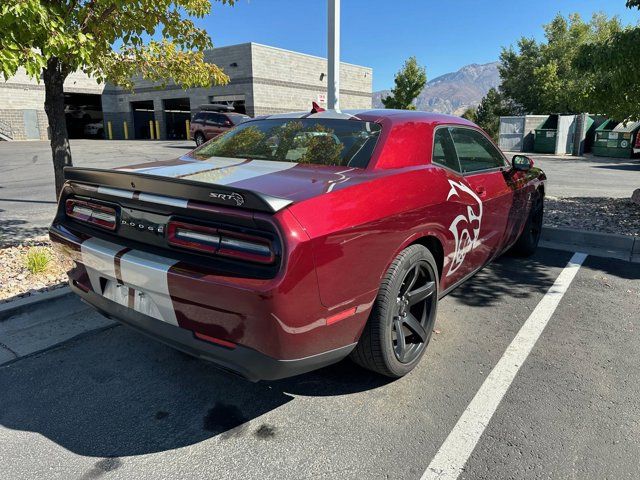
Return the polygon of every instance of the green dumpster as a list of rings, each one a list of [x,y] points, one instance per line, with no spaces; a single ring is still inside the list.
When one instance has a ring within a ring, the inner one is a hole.
[[[634,151],[634,147],[640,133],[640,122],[629,122],[625,125],[622,123],[609,119],[596,129],[593,148],[592,150],[594,155],[598,156],[624,158],[632,158]]]
[[[539,127],[535,129],[534,152],[539,153],[556,153],[557,126],[558,120],[558,115],[550,115]]]
[[[593,148],[597,129],[605,122],[608,120],[606,117],[598,115],[588,115],[586,123],[586,130],[584,144],[584,153],[592,153]]]

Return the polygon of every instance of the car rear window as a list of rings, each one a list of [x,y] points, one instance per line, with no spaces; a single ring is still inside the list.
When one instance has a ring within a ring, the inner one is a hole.
[[[195,150],[193,155],[200,160],[216,156],[221,157],[281,161],[308,164],[364,168],[368,165],[381,130],[380,124],[358,120],[309,118],[297,119],[284,118],[247,121],[241,124]]]

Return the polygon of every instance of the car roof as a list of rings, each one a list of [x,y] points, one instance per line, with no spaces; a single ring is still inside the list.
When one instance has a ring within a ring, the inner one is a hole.
[[[476,126],[473,123],[461,117],[431,112],[410,110],[382,109],[350,109],[346,110],[326,110],[314,113],[307,111],[292,112],[262,116],[258,118],[263,119],[304,118],[323,118],[348,119],[379,122],[385,119],[392,125],[415,122],[437,124],[457,124],[471,126]]]
[[[356,120],[379,123],[383,126],[383,133],[384,141],[378,142],[368,167],[369,170],[374,170],[425,165],[425,152],[431,152],[433,148],[432,137],[433,129],[440,125],[458,125],[480,129],[474,123],[463,118],[455,116],[422,111],[384,109],[364,109],[360,110],[331,110],[294,112],[260,116],[246,122],[248,124],[255,120],[284,119],[335,119]]]

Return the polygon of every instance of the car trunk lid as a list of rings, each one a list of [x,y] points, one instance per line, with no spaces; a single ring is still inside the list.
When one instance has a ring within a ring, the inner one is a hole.
[[[276,198],[282,200],[273,204],[280,209],[291,203],[300,201],[368,180],[373,174],[363,169],[353,167],[314,165],[285,161],[258,160],[212,157],[205,160],[196,160],[189,155],[174,160],[124,167],[115,171],[151,177],[160,177],[180,182],[190,182],[217,189],[249,192],[272,200]]]

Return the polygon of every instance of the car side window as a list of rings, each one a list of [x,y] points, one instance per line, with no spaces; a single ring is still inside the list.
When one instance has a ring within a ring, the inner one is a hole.
[[[222,125],[222,116],[219,114],[211,112],[208,112],[207,117],[206,124],[209,125],[218,126]]]
[[[437,128],[434,133],[434,143],[432,157],[432,162],[449,168],[457,172],[460,172],[460,166],[452,139],[448,128]]]
[[[192,123],[204,123],[206,118],[206,113],[204,112],[198,112],[193,118]]]
[[[452,127],[450,129],[452,138],[463,173],[473,172],[505,166],[504,158],[492,143],[483,135],[479,132],[473,129]]]

